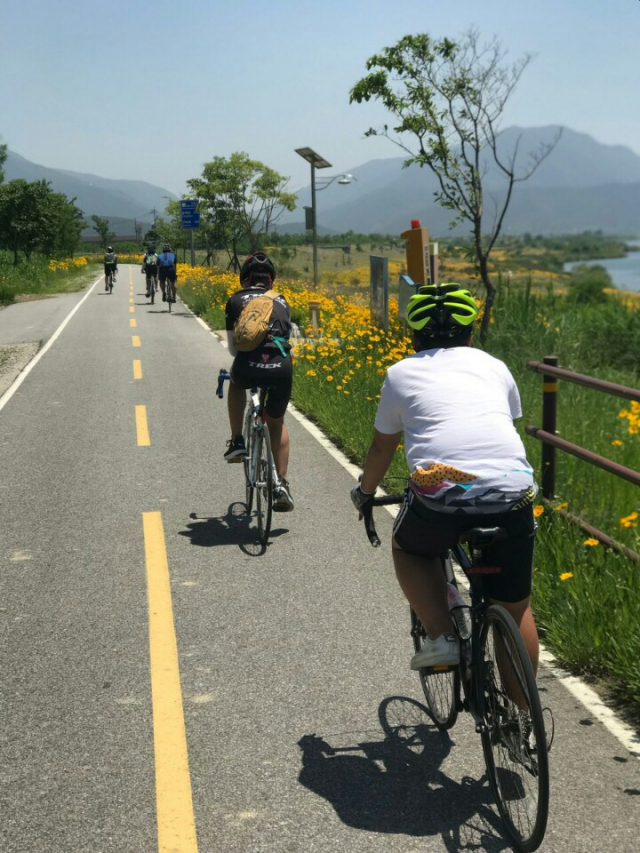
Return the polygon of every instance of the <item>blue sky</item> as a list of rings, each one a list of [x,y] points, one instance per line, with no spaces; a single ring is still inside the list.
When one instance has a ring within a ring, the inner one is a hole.
[[[638,58],[640,0],[484,0],[415,0],[411,3],[370,0],[99,0],[16,0],[4,6],[0,36],[0,137],[14,152],[43,165],[117,178],[147,180],[181,195],[187,179],[199,175],[204,161],[243,150],[291,178],[291,190],[309,184],[308,166],[293,149],[310,145],[336,167],[326,174],[339,173],[373,159],[399,156],[399,150],[385,139],[364,139],[366,128],[382,124],[388,116],[378,104],[348,105],[349,90],[364,73],[367,58],[408,33],[427,32],[436,37],[456,37],[473,25],[486,37],[498,36],[514,61],[527,52],[535,55],[510,101],[504,123],[528,127],[559,124],[591,135],[602,143],[626,145],[640,154],[640,65]]]

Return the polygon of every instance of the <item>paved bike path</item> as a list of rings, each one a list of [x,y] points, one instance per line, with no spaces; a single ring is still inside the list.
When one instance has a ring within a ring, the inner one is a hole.
[[[221,460],[227,434],[226,403],[214,398],[218,369],[229,366],[228,353],[179,302],[170,316],[162,302],[148,306],[138,269],[130,267],[135,296],[130,304],[126,266],[110,298],[96,288],[0,414],[0,499],[5,512],[0,534],[2,632],[0,838],[2,851],[151,851],[159,849],[156,772],[172,759],[172,738],[153,744],[158,712],[151,691],[148,600],[142,513],[161,513],[169,572],[197,847],[200,853],[261,851],[506,850],[483,771],[480,741],[464,715],[448,739],[431,728],[420,706],[420,685],[409,669],[408,612],[392,573],[388,542],[391,520],[383,510],[377,515],[383,548],[371,549],[347,496],[353,479],[293,417],[288,417],[292,446],[290,475],[296,512],[275,515],[271,544],[262,556],[240,510],[244,492],[241,467]],[[557,743],[552,754],[552,814],[543,850],[588,853],[610,849],[627,853],[637,850],[639,763],[556,681],[543,672],[540,683],[556,715]],[[134,407],[145,405],[150,446],[139,446]],[[186,831],[177,850],[195,849]],[[133,360],[141,362],[142,378],[134,379]]]

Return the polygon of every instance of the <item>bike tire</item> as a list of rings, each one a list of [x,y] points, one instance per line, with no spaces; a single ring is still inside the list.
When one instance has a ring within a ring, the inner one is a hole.
[[[253,455],[253,440],[254,434],[253,427],[253,413],[250,406],[245,416],[244,437],[247,456],[243,458],[243,463],[245,479],[245,502],[246,512],[248,516],[251,514],[255,489],[251,481],[254,466],[252,457]],[[257,462],[255,467],[257,468]]]
[[[261,545],[265,548],[270,534],[273,506],[273,463],[269,433],[267,428],[264,426],[255,438],[256,446],[256,506],[258,530]]]
[[[111,295],[113,288],[113,279],[111,274],[109,274],[107,280],[108,293]]]
[[[480,636],[480,656],[478,668],[479,689],[483,722],[482,739],[485,762],[490,783],[507,835],[517,849],[526,853],[538,849],[545,835],[549,805],[549,778],[546,734],[536,681],[531,662],[519,630],[511,615],[502,606],[492,605],[484,613]]]
[[[458,667],[442,671],[430,669],[422,669],[418,671],[429,715],[437,728],[444,731],[453,727],[457,719],[458,713],[460,690],[460,672]],[[411,633],[415,651],[419,651],[426,636],[426,632],[420,620],[411,607],[410,609],[411,625]]]

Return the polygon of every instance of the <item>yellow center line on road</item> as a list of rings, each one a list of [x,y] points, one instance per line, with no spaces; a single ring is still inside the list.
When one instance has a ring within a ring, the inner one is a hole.
[[[154,736],[158,853],[197,853],[197,841],[179,669],[178,650],[172,606],[170,579],[161,512],[144,512],[143,516],[148,596],[150,660]]]
[[[135,405],[135,414],[137,438],[137,442],[138,446],[151,446],[148,425],[146,407],[145,405]]]
[[[130,298],[129,300],[130,301],[128,302],[133,304],[134,303],[134,299],[132,298]]]
[[[136,335],[132,336],[132,343],[133,347],[141,347],[141,344],[140,337]]]
[[[131,318],[129,322],[130,322],[130,327],[134,328],[135,327],[137,326],[137,322],[136,319]]]
[[[130,313],[134,313],[135,311],[135,307],[131,306],[130,308],[129,306],[129,311]]]
[[[142,367],[141,360],[135,359],[133,362],[133,375],[134,379],[142,379]]]

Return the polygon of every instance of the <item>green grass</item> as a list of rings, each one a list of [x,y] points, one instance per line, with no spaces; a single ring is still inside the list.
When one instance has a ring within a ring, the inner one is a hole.
[[[90,263],[86,266],[69,270],[50,271],[48,258],[35,257],[28,261],[23,261],[14,267],[11,254],[0,251],[0,305],[13,303],[18,297],[25,295],[38,295],[45,296],[59,293],[77,291],[83,289],[89,281],[94,280],[98,273],[98,266]]]

